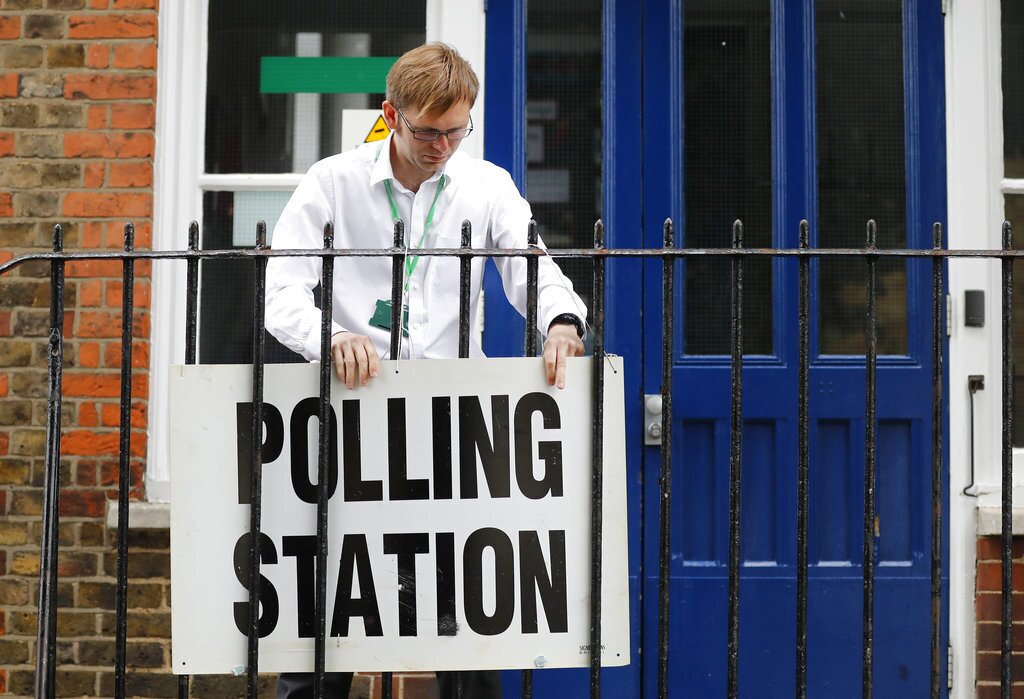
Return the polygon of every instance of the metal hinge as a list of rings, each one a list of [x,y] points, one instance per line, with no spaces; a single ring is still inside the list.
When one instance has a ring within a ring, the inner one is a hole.
[[[946,326],[945,330],[947,337],[951,336],[951,333],[953,321],[952,300],[951,295],[947,294],[946,297],[946,312],[945,316]]]
[[[953,645],[948,645],[947,670],[947,689],[951,691],[954,686],[954,656]]]

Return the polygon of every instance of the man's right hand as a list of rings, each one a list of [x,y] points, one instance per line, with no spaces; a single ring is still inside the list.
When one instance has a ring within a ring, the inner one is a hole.
[[[366,385],[370,379],[377,376],[379,365],[379,361],[375,347],[368,336],[358,335],[347,331],[343,331],[332,335],[331,354],[336,367],[338,377],[349,389],[353,389],[357,382],[361,385]]]

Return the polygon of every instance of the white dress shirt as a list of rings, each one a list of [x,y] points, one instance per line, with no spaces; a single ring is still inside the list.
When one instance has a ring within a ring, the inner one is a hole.
[[[301,181],[274,228],[272,244],[275,249],[323,249],[323,224],[333,222],[336,249],[391,248],[394,226],[384,181],[390,179],[399,217],[405,222],[405,238],[412,256],[424,233],[424,224],[440,183],[441,172],[424,181],[415,194],[401,185],[392,173],[389,136],[380,149],[374,142],[316,163]],[[426,248],[458,248],[461,244],[461,225],[464,219],[472,223],[472,248],[526,248],[531,209],[503,168],[457,151],[446,164],[443,173],[447,180],[436,204],[434,217],[422,246]],[[402,340],[402,358],[450,358],[458,356],[459,259],[422,256],[407,281],[408,333]],[[266,327],[282,344],[311,360],[320,360],[321,313],[315,306],[313,290],[322,277],[320,257],[276,257],[268,261],[266,293]],[[332,334],[345,330],[370,337],[382,357],[390,346],[390,331],[369,324],[379,300],[391,300],[392,261],[390,257],[335,257]],[[541,257],[538,272],[538,330],[544,334],[555,316],[568,312],[585,319],[586,308],[551,258]],[[504,257],[495,259],[509,302],[525,316],[527,295],[525,259]],[[470,328],[477,325],[484,258],[473,258],[470,295]],[[471,337],[470,356],[483,356],[475,336]]]

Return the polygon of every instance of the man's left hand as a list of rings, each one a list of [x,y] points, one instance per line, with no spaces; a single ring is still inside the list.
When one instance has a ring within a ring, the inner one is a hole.
[[[555,385],[560,389],[565,387],[566,357],[581,356],[584,352],[584,345],[577,332],[576,326],[572,324],[556,324],[551,326],[544,344],[543,353],[548,384]]]

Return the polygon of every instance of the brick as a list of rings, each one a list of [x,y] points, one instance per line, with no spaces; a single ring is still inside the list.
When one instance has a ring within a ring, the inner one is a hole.
[[[0,425],[9,426],[22,426],[31,424],[32,412],[32,403],[28,401],[8,400],[0,404]]]
[[[9,40],[19,38],[21,31],[21,18],[18,16],[12,16],[8,17],[0,17],[0,40]]]
[[[41,516],[42,512],[42,492],[37,490],[25,491],[13,491],[10,500],[9,515]]]
[[[62,37],[64,28],[62,16],[54,14],[43,14],[41,15],[30,15],[26,16],[24,22],[23,33],[25,38],[57,39]]]
[[[90,44],[87,51],[85,62],[88,67],[100,69],[108,67],[110,62],[110,50],[109,46],[101,44]]]
[[[66,489],[61,493],[60,508],[60,516],[77,517],[104,517],[106,510],[106,494],[101,491]],[[65,439],[62,439],[62,452],[69,453],[77,453],[71,450],[63,448]],[[113,453],[117,453],[116,441],[117,435],[113,434],[115,444]]]
[[[19,95],[24,98],[57,98],[62,96],[64,81],[63,76],[55,74],[27,74],[22,76],[20,86]]]
[[[74,430],[64,433],[61,443],[62,453],[69,455],[92,456],[115,455],[119,453],[119,434],[115,432],[103,432],[88,430]],[[130,448],[131,454],[135,456],[143,456],[145,452],[145,442],[144,435],[133,435]],[[93,516],[90,514],[83,514],[83,516]]]
[[[170,637],[170,614],[166,612],[134,611],[129,611],[127,622],[128,630],[128,636],[135,639],[146,638],[156,638],[161,639]],[[115,627],[115,615],[104,613],[102,617],[101,632],[113,635]]]
[[[16,44],[3,47],[0,51],[0,65],[9,68],[37,68],[41,66],[43,61],[44,55],[43,47],[31,45],[20,45]],[[3,26],[4,18],[0,18],[0,27]],[[0,39],[6,38],[1,36]]]
[[[18,366],[22,367],[30,365],[32,357],[32,344],[24,341],[2,341],[0,344],[0,367],[14,367]],[[13,424],[9,423],[0,422],[0,424]]]
[[[94,338],[120,338],[122,331],[121,315],[119,311],[82,311],[80,315],[79,327],[76,336]]]
[[[49,128],[80,128],[84,121],[84,110],[82,105],[59,102],[44,104],[42,108],[41,126]]]
[[[116,103],[111,105],[111,127],[115,129],[152,129],[155,125],[155,110],[153,105],[148,103]]]
[[[11,128],[35,128],[39,123],[40,112],[39,106],[35,104],[15,103],[5,103],[0,106],[0,126]]]
[[[0,75],[0,98],[8,98],[17,96],[19,87],[19,77],[17,73],[4,73]]]
[[[114,48],[113,67],[120,69],[154,69],[156,65],[157,53],[155,42],[141,44],[137,43],[119,44]]]
[[[20,575],[33,576],[38,575],[40,568],[40,555],[38,551],[14,550],[12,554],[10,562],[9,572],[16,575]]]
[[[46,0],[46,5],[47,9],[60,10],[67,10],[82,9],[85,5],[85,0]]]
[[[87,546],[97,547],[103,545],[103,537],[105,529],[105,525],[97,522],[83,522],[79,524],[79,541],[82,546]],[[131,599],[131,591],[128,598]],[[81,461],[79,466],[81,469]]]
[[[93,15],[93,14],[70,16],[68,38],[108,38],[115,39],[156,37],[156,18],[153,13],[143,12],[133,12],[133,13]]]
[[[3,0],[3,8],[9,10],[22,10],[41,9],[43,6],[43,0]]]
[[[83,67],[86,63],[86,52],[84,44],[62,44],[60,45],[51,45],[46,48],[46,62],[49,67],[54,68],[74,68]]]
[[[31,372],[20,371],[9,376],[9,390],[12,395],[34,398],[45,398],[47,394],[48,375],[45,371]]]
[[[196,675],[191,678],[190,686],[191,692],[190,696],[196,699],[223,699],[227,697],[241,697],[246,696],[246,677],[229,675]],[[259,684],[258,697],[271,697],[275,696],[276,676],[261,674],[258,680]],[[354,692],[349,695],[350,699],[358,699],[363,696]]]
[[[101,278],[105,277],[112,278],[122,278],[122,265],[120,261],[114,260],[81,260],[67,263],[65,271],[66,278]],[[90,245],[87,247],[99,247],[96,245]]]
[[[33,191],[29,192],[18,192],[13,195],[13,207],[15,216],[30,218],[52,217],[56,216],[59,209],[59,196],[58,192],[42,191]]]
[[[153,673],[149,672],[128,672],[125,676],[125,688],[126,696],[141,697],[167,697],[176,696],[178,680],[175,676],[166,672]],[[112,672],[100,673],[100,696],[114,696],[114,676]]]
[[[74,217],[114,217],[118,218],[149,217],[152,213],[152,194],[116,193],[99,192],[101,193],[71,192],[65,196],[63,215]]]
[[[45,430],[39,429],[18,429],[12,434],[11,445],[11,453],[15,455],[36,456],[42,456],[45,452],[45,439],[46,435]]]
[[[108,109],[106,105],[89,105],[86,124],[88,129],[93,130],[105,129],[107,126],[107,119]]]
[[[155,78],[151,75],[119,74],[76,74],[67,76],[64,80],[64,96],[68,99],[90,99],[101,100],[124,99],[142,99],[155,97]]]
[[[11,247],[31,247],[36,245],[36,225],[31,223],[19,222],[21,223],[6,223],[0,224],[0,240]],[[8,326],[10,322],[10,311],[5,311],[4,321]],[[15,279],[10,279],[6,283],[13,284]],[[6,334],[0,331],[0,335],[10,335],[9,330]],[[0,181],[4,179],[4,174],[0,174]],[[0,299],[4,293],[0,288]],[[12,170],[17,169],[12,166]],[[5,305],[0,302],[0,306]]]
[[[978,564],[977,571],[976,588],[978,592],[988,592],[1001,590],[1001,583],[1002,565],[998,562],[984,562]],[[1012,582],[1014,591],[1024,590],[1024,564],[1012,564]]]
[[[136,309],[143,309],[150,307],[150,286],[147,280],[141,280],[137,278],[133,290],[133,295],[134,305]],[[123,283],[119,281],[112,281],[107,283],[105,301],[107,306],[114,307],[122,306]]]
[[[0,157],[7,157],[15,154],[15,135],[12,133],[0,133]]]
[[[63,138],[61,134],[20,133],[16,140],[16,154],[22,157],[39,158],[52,158],[61,156],[63,149]]]
[[[394,696],[400,696],[404,699],[439,699],[439,691],[437,682],[433,673],[424,673],[422,674],[406,674],[401,677],[401,688],[400,693]]]
[[[143,369],[149,367],[149,343],[133,342],[132,363],[133,368]],[[111,343],[104,349],[104,360],[103,365],[108,368],[115,368],[120,367],[121,361],[121,348],[119,343]]]
[[[23,189],[38,188],[42,183],[42,169],[38,164],[31,162],[16,162],[0,170],[0,186]],[[14,247],[14,243],[5,238],[4,244]],[[24,244],[30,245],[29,238]],[[30,239],[35,239],[33,234]]]
[[[30,643],[28,640],[0,639],[0,665],[9,666],[23,664],[27,664],[29,660],[29,649]]]
[[[153,134],[145,132],[133,132],[104,134],[88,132],[67,133],[64,140],[64,156],[70,157],[119,158],[147,158],[152,156],[154,144]]]
[[[14,546],[25,545],[31,543],[28,530],[29,523],[20,521],[0,521],[0,546]],[[8,605],[17,603],[9,601],[7,593],[4,586],[4,580],[0,578],[0,606],[5,606],[4,602],[6,601]]]
[[[99,559],[98,554],[82,551],[69,551],[61,550],[58,556],[58,575],[63,578],[78,577],[91,577],[97,575]]]
[[[0,193],[0,216],[5,216],[10,217],[14,215],[13,198],[11,194],[7,193]]]
[[[102,187],[105,179],[106,167],[105,163],[89,163],[85,166],[84,173],[83,183],[86,188],[94,189],[98,189]]]
[[[120,404],[107,403],[102,405],[101,418],[102,425],[108,427],[120,427]],[[146,419],[147,413],[147,404],[143,402],[133,402],[130,417],[131,426],[140,429],[144,429],[147,425]]]
[[[96,672],[92,671],[72,670],[56,670],[56,686],[59,692],[59,696],[67,697],[80,696],[94,696]],[[10,670],[9,691],[14,694],[29,696],[34,694],[34,670]]]
[[[42,175],[44,186],[63,189],[79,186],[82,178],[82,166],[78,163],[44,163],[42,167]]]
[[[12,576],[6,576],[0,579],[0,606],[7,607],[26,606],[32,603],[28,581],[24,579],[19,579]]]
[[[20,280],[12,279],[0,285],[0,306],[29,306],[39,308],[48,308],[50,303],[50,294],[49,283],[36,280]],[[16,350],[18,354],[24,354],[24,348],[12,343],[0,342],[0,365],[2,365],[5,349],[8,353]]]
[[[113,9],[158,9],[158,0],[113,0]]]
[[[122,188],[151,187],[153,183],[153,173],[151,164],[146,161],[121,163],[117,162],[110,164],[108,186]]]

